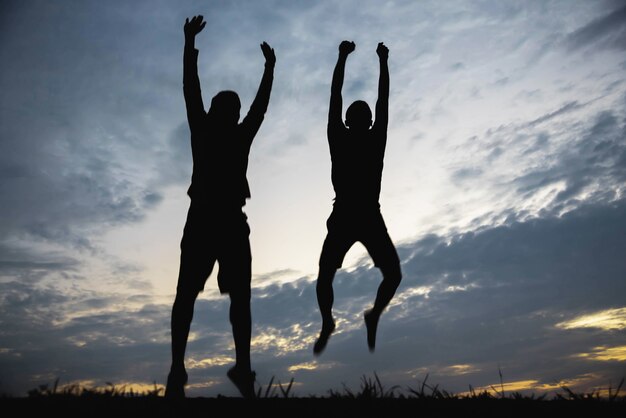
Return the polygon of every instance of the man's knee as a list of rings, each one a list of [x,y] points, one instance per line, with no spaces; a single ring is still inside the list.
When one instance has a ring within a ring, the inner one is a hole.
[[[231,323],[236,326],[240,326],[249,323],[251,319],[251,307],[250,303],[251,299],[251,292],[239,289],[229,293],[231,304],[230,302],[229,316]]]
[[[196,286],[194,286],[190,283],[179,283],[177,287],[176,297],[175,301],[195,301],[202,289],[200,289]]]
[[[229,291],[229,295],[231,300],[231,304],[250,304],[251,296],[251,289],[243,287],[241,288],[234,288]]]
[[[399,263],[398,265],[388,268],[382,269],[383,276],[383,280],[396,287],[399,286],[402,279],[402,275]]]
[[[181,261],[176,290],[177,298],[179,297],[185,299],[195,299],[204,288],[205,281],[211,272],[211,269],[199,264],[198,262],[187,257],[181,257]]]
[[[337,269],[335,267],[325,266],[320,265],[320,269],[318,274],[317,283],[318,286],[323,285],[328,285],[332,284]]]

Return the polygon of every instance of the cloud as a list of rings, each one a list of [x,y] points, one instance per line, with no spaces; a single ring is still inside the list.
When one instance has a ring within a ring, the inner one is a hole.
[[[180,66],[157,66],[157,71],[145,72],[148,62],[138,59],[139,40],[151,36],[132,22],[135,18],[123,17],[108,7],[91,2],[76,7],[40,5],[31,11],[23,5],[13,8],[7,31],[11,35],[3,38],[3,66],[1,82],[4,93],[0,134],[0,170],[5,174],[0,189],[0,198],[5,202],[0,227],[3,237],[14,237],[90,251],[94,250],[93,238],[109,228],[139,221],[160,202],[161,186],[154,178],[166,175],[179,181],[181,176],[172,164],[156,164],[160,149],[181,159],[179,148],[169,144],[167,135],[172,129],[168,118],[158,119],[160,114],[170,111],[179,122],[184,118],[183,108],[173,113],[174,105],[182,103],[182,93],[171,100],[170,86],[163,83],[163,73],[172,70],[177,74]],[[20,23],[25,15],[40,22],[36,31],[25,31]],[[93,20],[83,16],[97,16],[98,28],[91,27]],[[156,60],[163,58],[160,51],[150,57]]]
[[[257,286],[266,286],[273,283],[285,281],[284,278],[292,278],[294,277],[299,278],[300,272],[290,268],[285,269],[281,269],[266,273],[254,275],[253,279]]]
[[[622,346],[610,347],[601,346],[599,347],[595,347],[588,353],[580,353],[575,356],[577,357],[598,361],[626,361],[626,346]]]
[[[626,48],[626,7],[621,7],[599,18],[595,19],[584,26],[569,34],[566,39],[566,44],[570,50],[586,47],[590,45],[594,45],[598,48],[615,49],[622,50]]]
[[[554,111],[540,117],[530,122],[528,122],[527,127],[532,127],[536,125],[550,120],[558,116],[571,111],[576,110],[585,106],[585,104],[580,104],[576,101],[572,101],[565,104],[560,108]]]
[[[480,176],[484,171],[479,167],[464,167],[454,171],[452,177],[455,182],[460,182],[467,178],[474,178]]]
[[[158,175],[150,181],[153,188],[161,188],[173,185],[186,186],[190,183],[193,164],[192,159],[189,128],[187,122],[185,121],[174,128],[160,147],[156,151],[153,163]]]
[[[0,277],[11,275],[18,275],[21,273],[27,274],[34,271],[46,272],[51,271],[60,271],[73,270],[80,264],[78,260],[64,255],[52,252],[34,254],[30,251],[17,245],[4,245],[0,243]]]
[[[598,376],[591,374],[585,374],[568,379],[564,379],[551,382],[541,382],[535,379],[510,382],[495,382],[491,384],[480,387],[473,387],[471,391],[462,393],[462,395],[468,395],[486,392],[494,396],[500,396],[509,394],[513,392],[521,393],[531,391],[535,393],[556,392],[561,392],[566,387],[571,389],[583,385],[590,387],[592,391],[598,389],[594,386],[597,382]],[[603,392],[601,396],[607,396]]]
[[[565,329],[588,328],[597,328],[605,330],[620,330],[626,328],[626,308],[621,308],[617,309],[610,309],[586,314],[558,324],[555,326]]]
[[[618,342],[620,335],[589,333],[585,335],[565,333],[552,327],[564,316],[574,316],[581,310],[591,310],[621,304],[619,293],[624,291],[621,278],[626,271],[616,250],[623,245],[624,237],[617,233],[626,219],[623,200],[619,205],[601,208],[589,207],[559,218],[539,219],[450,238],[441,237],[439,242],[414,243],[415,254],[403,263],[404,279],[397,298],[403,302],[389,309],[389,323],[381,323],[381,338],[388,346],[378,347],[391,359],[404,359],[396,363],[386,360],[383,370],[406,369],[412,365],[425,366],[444,382],[453,382],[441,370],[456,364],[470,364],[477,370],[467,375],[466,382],[477,382],[497,373],[496,363],[502,363],[509,380],[527,376],[537,378],[525,370],[541,370],[537,363],[557,362],[547,368],[542,381],[552,374],[561,379],[594,369],[569,360],[560,361],[568,352],[574,354],[578,348],[595,346],[597,339]],[[341,360],[371,367],[374,360],[355,354],[351,347],[352,355]],[[362,342],[356,330],[338,345],[359,347]],[[412,292],[416,286],[431,288],[428,292]],[[353,312],[353,318],[358,321],[360,309]],[[446,291],[452,286],[460,290],[452,292]],[[615,293],[604,292],[606,288],[614,289]],[[361,282],[365,278],[359,277],[352,280]],[[428,367],[442,363],[447,366]],[[341,361],[336,356],[330,360]]]
[[[102,385],[105,381],[121,382],[120,376],[129,376],[122,380],[149,381],[160,377],[159,358],[167,358],[168,327],[168,309],[133,308],[129,305],[121,309],[125,301],[120,295],[99,295],[96,299],[81,293],[68,294],[51,288],[22,284],[15,281],[1,284],[3,297],[0,304],[2,312],[2,331],[0,335],[0,346],[6,349],[6,353],[0,353],[0,362],[2,390],[11,393],[24,393],[42,383],[50,383],[58,377],[65,383],[76,380],[91,379]],[[148,371],[156,366],[157,373]],[[140,372],[137,368],[137,364],[142,364]]]
[[[623,139],[624,126],[612,111],[600,111],[595,117],[591,126],[581,133],[580,140],[573,144],[569,144],[568,149],[563,151],[557,164],[520,177],[515,182],[527,190],[535,184],[540,187],[547,184],[565,181],[565,189],[558,192],[554,199],[554,203],[562,205],[575,198],[581,199],[581,193],[593,196],[597,199],[611,199],[618,190],[626,177],[626,168],[621,161],[626,153],[626,144]],[[541,179],[540,183],[535,183],[537,179]]]
[[[321,358],[313,360],[311,350],[320,325],[315,296],[315,282],[306,277],[290,283],[253,286],[253,361],[261,384],[273,376],[285,381],[294,376],[301,392],[322,394],[342,381],[354,386],[362,374],[378,370],[385,383],[415,385],[415,379],[430,373],[430,378],[450,390],[464,391],[468,383],[481,387],[493,382],[500,364],[510,391],[521,381],[534,381],[525,388],[532,389],[591,373],[596,377],[579,382],[580,387],[590,387],[616,377],[613,362],[621,361],[619,341],[623,337],[620,329],[564,327],[559,324],[576,323],[584,312],[621,312],[626,270],[619,250],[625,246],[623,231],[626,226],[626,201],[583,206],[562,215],[517,222],[476,232],[450,236],[431,236],[400,246],[404,278],[395,300],[381,320],[377,354],[368,354],[361,313],[371,305],[381,276],[372,266],[339,272],[335,281],[335,312],[339,327]],[[164,381],[169,363],[169,304],[148,304],[141,298],[87,293],[63,294],[54,289],[13,282],[2,284],[2,323],[0,363],[7,376],[17,376],[13,382],[4,382],[4,390],[22,392],[42,382],[42,376],[60,377],[65,381],[90,379],[96,381]],[[223,374],[234,359],[228,314],[228,298],[198,299],[188,352],[190,381],[194,386],[207,381],[213,384],[190,388],[190,395],[235,394]]]
[[[463,145],[465,152],[459,164],[451,164],[450,180],[467,190],[489,187],[493,195],[507,196],[507,206],[500,206],[501,199],[491,199],[493,206],[491,213],[485,213],[474,221],[489,225],[507,218],[523,218],[529,216],[538,216],[538,212],[558,213],[572,209],[586,202],[609,202],[623,196],[623,185],[626,178],[626,143],[624,139],[625,126],[623,117],[626,113],[623,94],[615,93],[607,97],[600,97],[585,101],[570,101],[538,117],[490,128],[483,135],[470,137]]]
[[[451,65],[450,69],[454,71],[457,71],[465,69],[465,65],[461,62],[457,62],[452,65]]]
[[[186,360],[186,369],[207,368],[226,365],[235,364],[235,358],[228,356],[213,356],[213,357],[197,360],[190,358]]]

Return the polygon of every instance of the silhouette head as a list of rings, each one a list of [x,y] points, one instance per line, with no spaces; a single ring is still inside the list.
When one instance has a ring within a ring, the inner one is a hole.
[[[207,114],[215,118],[219,123],[227,126],[231,125],[235,125],[238,123],[240,116],[241,103],[239,97],[236,92],[228,90],[220,92],[213,97],[210,108]]]
[[[361,100],[357,100],[351,104],[348,108],[346,112],[346,126],[351,129],[356,130],[366,130],[370,128],[372,124],[372,113],[369,106],[366,102]]]

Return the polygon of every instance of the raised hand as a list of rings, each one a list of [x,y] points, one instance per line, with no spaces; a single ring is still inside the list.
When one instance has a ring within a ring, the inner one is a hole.
[[[380,59],[387,59],[388,57],[389,49],[382,43],[384,42],[379,42],[376,51]]]
[[[196,36],[196,35],[203,30],[206,24],[206,21],[203,21],[203,15],[200,15],[192,17],[191,21],[187,17],[184,27],[184,33],[187,38],[192,38]]]
[[[355,43],[351,41],[343,40],[339,46],[339,51],[340,55],[348,56],[346,55],[348,55],[355,50]]]
[[[275,54],[274,51],[267,42],[263,42],[260,46],[266,61],[266,63],[273,65],[275,64],[276,60]]]

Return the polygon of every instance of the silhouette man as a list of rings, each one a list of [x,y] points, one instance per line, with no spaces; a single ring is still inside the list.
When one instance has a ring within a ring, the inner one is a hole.
[[[188,191],[191,201],[181,243],[181,257],[176,296],[172,311],[171,325],[172,347],[172,363],[167,382],[166,397],[183,398],[187,375],[184,365],[184,356],[195,302],[214,266],[215,262],[219,262],[218,286],[222,294],[230,294],[230,315],[236,352],[236,364],[226,373],[244,397],[254,397],[254,384],[255,376],[250,363],[251,316],[250,308],[251,260],[248,219],[242,209],[250,195],[246,174],[251,144],[263,121],[271,93],[275,56],[273,49],[265,42],[260,45],[265,59],[265,67],[259,89],[246,117],[239,123],[241,105],[238,95],[232,91],[222,91],[212,98],[210,109],[205,113],[197,70],[198,51],[195,47],[195,37],[207,25],[202,16],[195,16],[184,24],[185,42],[183,64],[183,86],[188,122],[190,128],[193,160],[193,171],[191,185]]]
[[[366,102],[358,100],[347,108],[345,126],[342,120],[342,98],[341,93],[347,56],[356,49],[354,42],[344,41],[339,45],[339,57],[333,73],[327,131],[332,163],[332,181],[335,192],[333,210],[327,221],[328,233],[324,242],[319,262],[319,273],[316,287],[318,302],[323,322],[320,334],[314,346],[314,354],[319,355],[324,349],[336,325],[331,312],[334,298],[332,284],[337,269],[341,267],[346,253],[355,242],[359,241],[365,246],[376,265],[382,271],[383,280],[379,287],[373,308],[365,312],[364,319],[367,330],[367,341],[370,351],[374,351],[378,321],[381,314],[392,298],[401,280],[401,271],[398,255],[388,233],[380,211],[379,199],[388,121],[389,74],[388,69],[388,49],[381,41],[376,50],[380,64],[380,73],[375,123],[372,124],[372,113]]]

